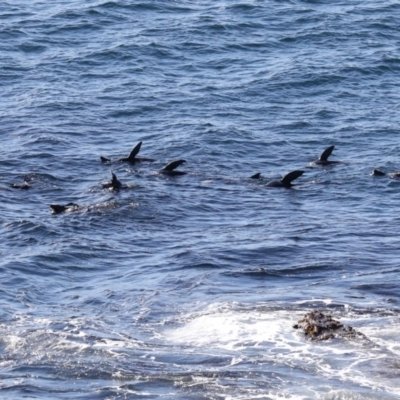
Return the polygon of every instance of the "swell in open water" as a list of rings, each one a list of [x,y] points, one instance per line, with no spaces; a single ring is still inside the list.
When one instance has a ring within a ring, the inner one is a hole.
[[[400,397],[399,221],[400,181],[391,178],[370,176],[375,167],[389,172],[400,171],[399,71],[400,7],[397,1],[253,1],[62,1],[24,1],[3,1],[0,6],[1,173],[0,192],[0,397],[7,399],[284,399],[396,399]],[[309,342],[291,326],[311,309],[322,309],[366,335],[368,341]],[[140,155],[154,158],[156,162],[101,164],[99,157],[124,158],[139,141],[143,141]],[[266,187],[266,183],[299,168],[305,171],[291,190]],[[174,159],[185,159],[184,176],[166,177],[155,172]],[[336,145],[331,158],[344,163],[326,167],[310,165],[329,145]],[[84,207],[79,211],[52,216],[49,205],[73,202]],[[116,194],[102,188],[101,183],[109,180],[111,169],[127,187]],[[16,190],[9,185],[29,181],[30,190]],[[248,178],[256,172],[263,173],[260,182]]]

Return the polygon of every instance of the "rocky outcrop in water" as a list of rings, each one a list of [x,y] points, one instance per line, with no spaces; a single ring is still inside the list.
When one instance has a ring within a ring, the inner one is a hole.
[[[361,338],[365,338],[365,336],[350,326],[346,326],[334,319],[333,319],[331,315],[327,315],[319,311],[312,311],[307,314],[293,326],[296,329],[301,329],[307,338],[316,341],[320,341],[338,338],[354,339]]]

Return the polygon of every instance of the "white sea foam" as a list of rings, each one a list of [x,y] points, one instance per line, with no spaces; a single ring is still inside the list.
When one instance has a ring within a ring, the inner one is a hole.
[[[186,324],[176,329],[164,332],[170,340],[200,347],[206,345],[210,347],[215,347],[234,350],[244,349],[248,347],[258,347],[267,342],[276,343],[283,332],[291,332],[291,320],[284,317],[284,312],[268,313],[247,313],[230,310],[222,312],[212,312],[212,307],[202,315],[199,315],[195,318],[190,318]],[[292,337],[292,332],[287,335]]]
[[[399,365],[398,355],[400,351],[396,337],[400,323],[391,320],[386,328],[377,329],[358,327],[356,328],[370,338],[352,342],[348,340],[337,340],[322,342],[309,342],[300,332],[293,329],[292,325],[304,314],[297,311],[257,308],[245,311],[241,307],[212,305],[201,313],[187,315],[182,324],[174,329],[168,329],[163,332],[167,340],[183,345],[182,349],[189,347],[191,352],[219,351],[228,352],[232,357],[231,365],[239,365],[243,362],[262,365],[266,368],[285,370],[292,375],[294,371],[307,371],[308,389],[316,392],[313,398],[330,399],[356,399],[360,398],[354,388],[368,388],[374,391],[385,393],[389,396],[400,396],[400,384],[393,380]],[[305,394],[299,389],[287,388],[287,398],[310,398],[310,393]],[[332,379],[349,389],[339,392],[337,383],[332,387],[319,388],[320,380],[327,383]],[[361,325],[353,316],[342,320],[347,324]],[[285,398],[275,393],[271,398]],[[291,384],[288,378],[284,386]],[[366,317],[360,316],[361,322]]]

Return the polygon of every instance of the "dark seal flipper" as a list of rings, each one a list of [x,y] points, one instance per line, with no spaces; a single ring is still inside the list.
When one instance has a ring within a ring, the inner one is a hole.
[[[111,183],[112,187],[113,190],[118,191],[122,186],[121,182],[118,179],[114,173],[112,171],[112,179]]]
[[[324,150],[319,159],[321,161],[328,161],[329,156],[331,155],[333,151],[335,146],[333,145]]]
[[[119,191],[122,187],[123,186],[121,182],[120,182],[115,174],[111,171],[112,178],[111,182],[103,183],[102,186],[103,188],[107,188],[114,191]]]
[[[120,159],[120,161],[124,161],[132,163],[136,163],[134,162],[139,160],[136,159],[136,157],[139,152],[141,148],[142,142],[139,142],[132,150],[128,157]]]
[[[291,182],[296,179],[302,175],[303,175],[304,171],[300,170],[296,170],[291,172],[286,175],[279,181],[274,181],[267,183],[266,187],[279,187],[290,188],[293,186]]]
[[[318,165],[327,165],[340,163],[340,161],[329,161],[328,159],[332,153],[335,147],[333,144],[332,146],[331,146],[324,150],[319,159],[313,162],[313,164]]]
[[[258,173],[254,174],[254,175],[249,178],[251,179],[261,179],[261,173]]]
[[[178,167],[182,164],[186,162],[185,160],[176,160],[166,165],[163,169],[163,170],[168,171],[172,171]]]
[[[300,170],[296,170],[294,171],[293,171],[284,176],[281,181],[284,186],[291,186],[291,182],[298,178],[304,174],[304,171]]]
[[[124,162],[128,162],[132,164],[143,161],[146,162],[151,162],[155,161],[154,159],[142,157],[137,157],[138,153],[139,153],[141,148],[142,142],[139,142],[132,150],[129,155],[128,157],[125,157],[117,159],[111,159],[101,156],[100,157],[100,158],[103,163]]]
[[[158,172],[160,173],[170,175],[182,175],[187,173],[183,171],[175,171],[175,169],[181,165],[181,164],[187,162],[184,160],[176,160],[166,165],[163,169]]]
[[[113,174],[115,173],[111,171],[111,182],[103,183],[103,188],[106,189],[115,190],[113,191],[118,192],[120,188],[121,190],[122,184],[119,180],[118,181],[117,175]]]

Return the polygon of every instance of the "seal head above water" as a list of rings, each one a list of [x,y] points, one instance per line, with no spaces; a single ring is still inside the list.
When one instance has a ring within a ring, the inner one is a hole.
[[[376,176],[385,176],[386,174],[386,173],[378,169],[375,169],[373,170],[371,175]]]
[[[77,211],[82,208],[78,205],[74,203],[68,203],[64,205],[55,204],[51,204],[50,207],[52,210],[53,214],[57,214],[67,212]]]
[[[372,175],[375,176],[384,176],[386,175],[390,177],[391,178],[400,178],[400,172],[386,173],[378,169],[374,169],[372,172]]]
[[[292,181],[303,175],[304,171],[300,170],[296,170],[291,172],[286,175],[279,181],[273,181],[270,182],[265,186],[270,187],[279,187],[290,188],[293,186]]]
[[[139,142],[132,150],[128,157],[121,158],[115,160],[100,156],[100,158],[103,163],[118,162],[127,162],[133,164],[144,161],[151,162],[155,161],[154,159],[141,157],[137,157],[138,154],[141,148],[142,142]]]

